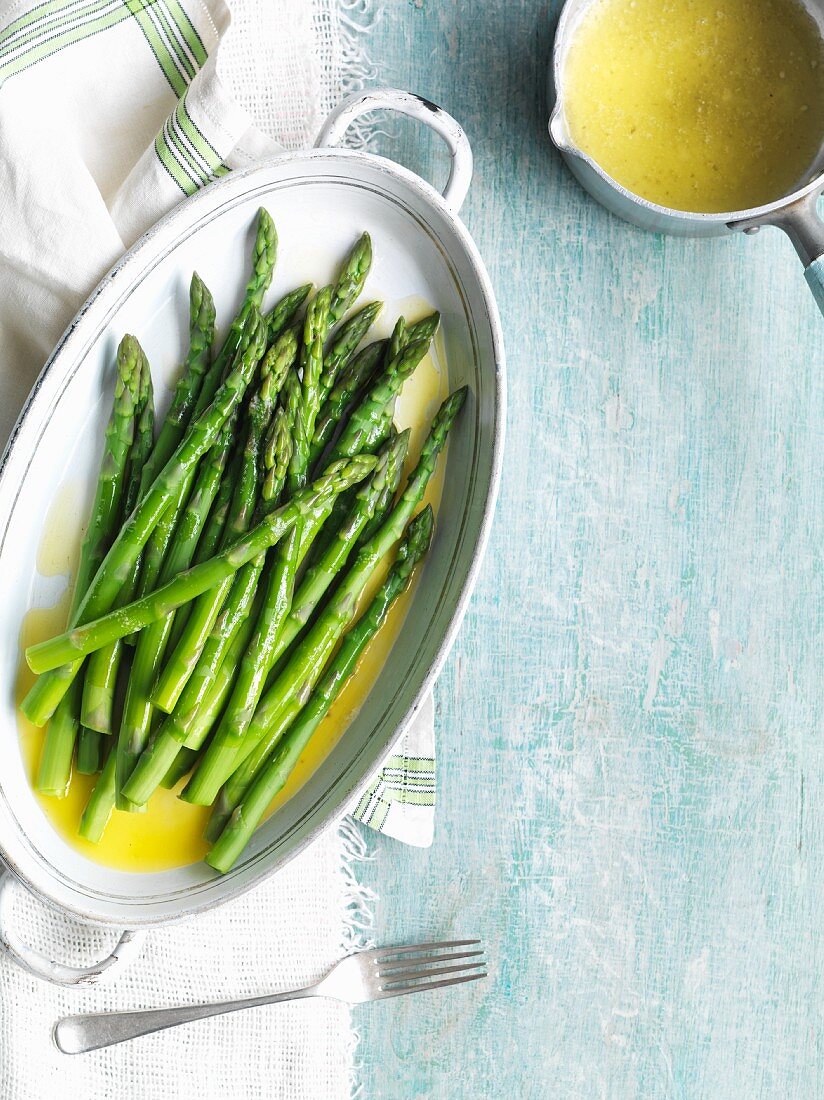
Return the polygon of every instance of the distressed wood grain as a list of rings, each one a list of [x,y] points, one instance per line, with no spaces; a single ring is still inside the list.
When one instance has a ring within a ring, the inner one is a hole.
[[[458,932],[483,934],[493,963],[490,983],[437,999],[408,998],[366,1009],[361,1019],[364,1095],[391,1098],[718,1098],[816,1098],[823,1094],[822,690],[823,328],[789,243],[775,231],[705,243],[648,236],[601,211],[571,180],[546,138],[545,75],[556,6],[499,0],[393,0],[372,39],[383,82],[421,91],[453,112],[466,126],[476,155],[476,178],[463,215],[485,257],[499,296],[509,358],[510,406],[505,478],[490,550],[466,624],[438,688],[439,796],[435,847],[420,853],[381,838],[362,878],[379,893],[376,936],[385,943]],[[382,147],[429,178],[443,179],[443,159],[416,130],[400,127]]]

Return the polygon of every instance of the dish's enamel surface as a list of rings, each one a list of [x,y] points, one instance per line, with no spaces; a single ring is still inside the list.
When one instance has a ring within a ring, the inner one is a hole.
[[[397,740],[434,679],[454,637],[479,561],[491,517],[501,458],[503,413],[503,354],[496,308],[485,270],[464,228],[430,187],[410,173],[376,157],[335,150],[284,156],[224,179],[182,205],[141,241],[102,283],[70,327],[45,370],[15,430],[0,471],[0,598],[4,627],[0,637],[2,731],[0,747],[0,852],[11,866],[38,894],[90,920],[135,927],[189,915],[244,890],[287,860],[351,803]],[[14,698],[21,621],[31,606],[48,606],[58,600],[66,577],[39,575],[36,564],[44,517],[59,485],[68,473],[91,486],[110,394],[113,352],[124,331],[136,332],[146,348],[159,385],[183,352],[188,281],[195,268],[213,291],[223,324],[233,311],[243,279],[253,217],[261,204],[272,212],[280,235],[280,258],[271,296],[304,280],[325,278],[356,235],[368,227],[375,245],[375,265],[365,292],[390,301],[416,294],[440,308],[451,387],[467,383],[472,394],[451,438],[437,536],[401,633],[375,687],[346,735],[304,787],[266,822],[233,872],[221,879],[203,864],[146,875],[115,871],[84,858],[53,831],[28,784],[19,748]]]

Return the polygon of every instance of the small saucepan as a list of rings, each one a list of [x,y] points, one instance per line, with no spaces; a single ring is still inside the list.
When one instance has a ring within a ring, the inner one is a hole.
[[[824,189],[824,142],[802,185],[777,201],[755,208],[711,214],[681,211],[650,202],[622,186],[573,141],[565,112],[564,72],[567,53],[582,15],[594,0],[567,0],[563,7],[556,33],[549,77],[549,93],[552,109],[548,132],[570,169],[585,189],[606,208],[620,217],[645,229],[678,236],[711,237],[734,231],[756,234],[762,226],[776,226],[789,236],[805,268],[805,277],[820,308],[824,313],[824,223],[817,213],[817,202]],[[810,0],[805,6],[824,37],[824,1]]]

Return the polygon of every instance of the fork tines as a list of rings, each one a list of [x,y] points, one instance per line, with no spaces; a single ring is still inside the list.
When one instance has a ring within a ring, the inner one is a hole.
[[[373,962],[377,972],[379,989],[378,998],[389,997],[471,982],[487,976],[483,945],[479,939],[468,939],[427,943],[410,946],[377,949],[373,953]],[[474,948],[478,950],[454,950],[454,948]]]

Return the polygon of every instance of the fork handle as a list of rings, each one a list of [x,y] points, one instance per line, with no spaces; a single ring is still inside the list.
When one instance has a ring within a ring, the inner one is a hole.
[[[115,1012],[64,1017],[55,1024],[52,1034],[55,1044],[64,1054],[78,1054],[118,1044],[125,1041],[183,1024],[259,1006],[316,996],[316,986],[310,986],[301,989],[239,1000],[138,1011]]]

